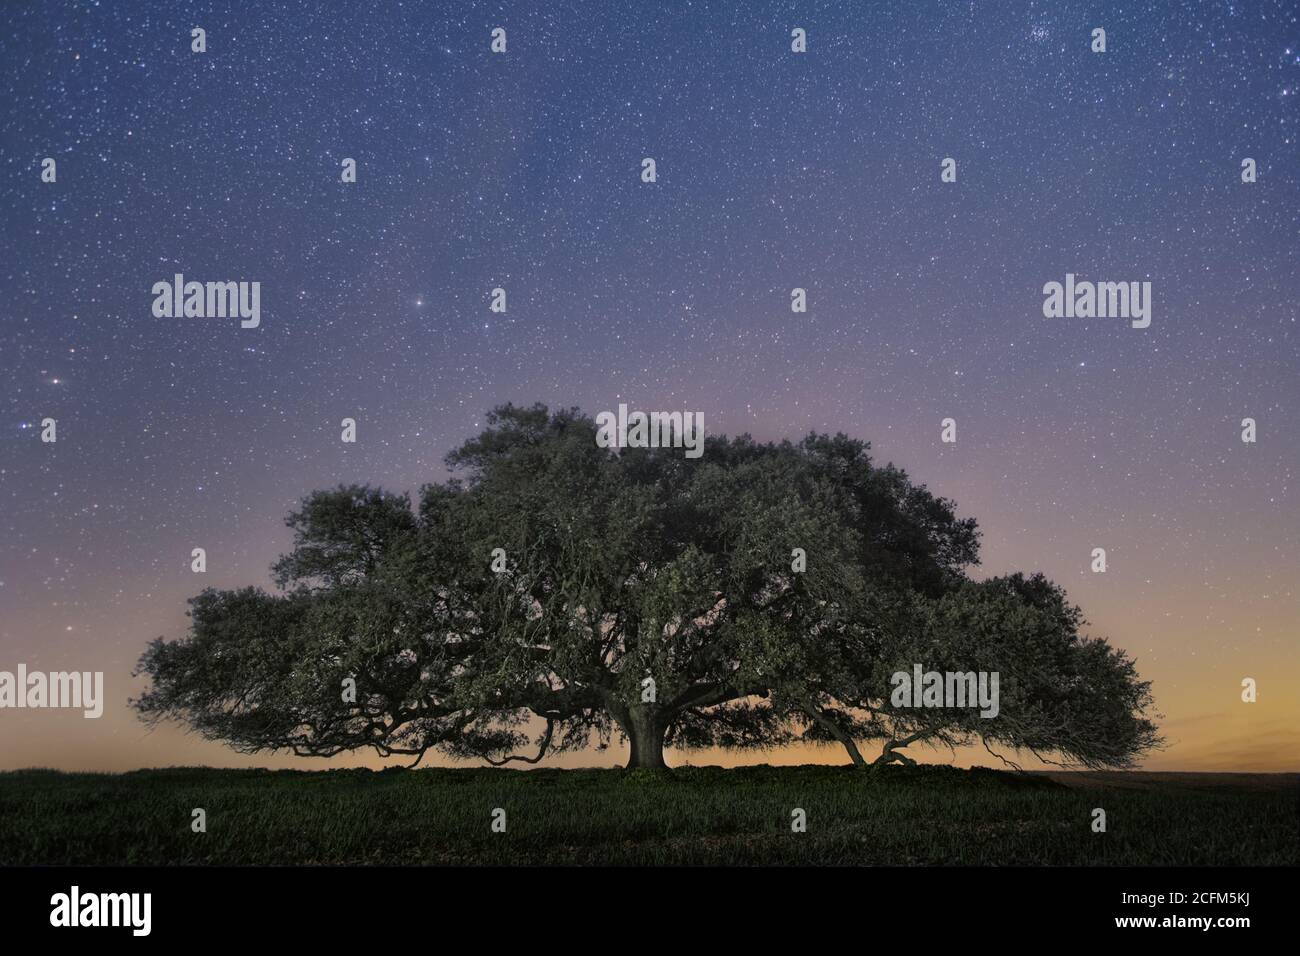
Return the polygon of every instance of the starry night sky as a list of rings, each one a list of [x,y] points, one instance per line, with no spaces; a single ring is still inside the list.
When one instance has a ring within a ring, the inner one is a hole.
[[[291,541],[282,517],[311,489],[362,481],[401,491],[444,477],[443,455],[483,427],[485,410],[502,402],[701,411],[708,432],[798,438],[813,428],[855,435],[982,524],[983,574],[1041,570],[1065,586],[1098,633],[1131,652],[1153,687],[1171,748],[1146,763],[1152,769],[1300,769],[1300,342],[1300,16],[1292,2],[480,3],[15,3],[0,30],[0,668],[105,670],[108,702],[101,721],[57,711],[1,711],[0,768],[117,769],[172,764],[348,765],[239,755],[176,730],[147,731],[125,705],[144,685],[129,674],[149,638],[182,634],[186,599],[203,588],[269,584],[268,565]],[[1152,326],[1138,331],[1122,319],[1044,319],[1042,286],[1070,272],[1082,279],[1153,282]],[[241,330],[237,319],[153,318],[151,286],[179,271],[188,279],[261,281],[261,327]],[[744,756],[744,762],[844,761],[832,750]],[[1241,678],[1259,680],[1259,704],[1240,703]],[[1089,572],[1092,548],[1107,548],[1108,573]],[[207,549],[208,574],[190,572],[191,548]],[[793,287],[808,289],[808,314],[790,312]],[[1241,443],[1242,417],[1257,419],[1259,443]],[[808,53],[789,52],[794,26],[808,30]],[[57,444],[39,441],[42,418],[58,420]],[[1108,53],[1090,53],[1090,31],[1106,28]],[[957,444],[940,443],[942,418],[957,419]],[[507,30],[507,54],[489,52],[492,28]],[[357,183],[340,183],[342,158],[358,160]],[[957,159],[958,182],[940,183],[942,158]],[[340,443],[342,418],[357,420],[357,444]],[[1258,183],[1241,183],[1242,158],[1258,161]],[[190,52],[192,27],[207,30],[207,53]],[[642,158],[656,159],[658,183],[641,183]],[[507,289],[508,312],[488,311],[496,286]],[[614,764],[620,755],[589,753],[568,762]],[[57,159],[57,183],[40,182],[45,156]]]

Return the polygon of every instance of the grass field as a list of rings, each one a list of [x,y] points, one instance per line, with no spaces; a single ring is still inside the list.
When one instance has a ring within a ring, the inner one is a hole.
[[[72,774],[39,770],[0,773],[0,864],[685,864],[1276,865],[1300,863],[1300,775],[1170,774],[1019,774],[990,770],[891,766],[874,773],[843,767],[761,767],[735,769],[681,767],[673,771],[445,769],[311,772],[185,768],[113,774]],[[1107,833],[1091,831],[1092,809],[1106,810]],[[791,832],[792,809],[806,811],[807,833]],[[506,833],[493,833],[490,825],[495,808],[506,810]],[[192,809],[206,810],[206,833],[191,831]]]

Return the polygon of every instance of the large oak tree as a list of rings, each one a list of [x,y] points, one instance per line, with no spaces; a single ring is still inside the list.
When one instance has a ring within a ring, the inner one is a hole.
[[[447,457],[457,478],[424,487],[414,508],[408,496],[354,486],[313,493],[288,519],[295,545],[273,568],[278,590],[206,591],[191,601],[191,629],[181,640],[151,642],[139,665],[152,684],[135,705],[146,720],[176,718],[245,752],[281,749],[321,757],[361,748],[419,759],[430,750],[501,764],[627,739],[632,767],[663,767],[665,747],[769,748],[802,740],[839,742],[858,764],[863,741],[882,744],[878,761],[905,760],[909,743],[996,744],[1067,763],[1123,768],[1159,743],[1148,688],[1125,653],[1079,633],[1084,621],[1059,588],[1037,574],[973,581],[967,573],[978,560],[977,526],[894,467],[874,464],[867,444],[844,436],[811,435],[796,444],[710,437],[699,460],[671,448],[610,450],[597,446],[595,422],[574,409],[552,412],[540,406],[496,408],[485,431]],[[998,716],[981,717],[977,708],[894,707],[890,677],[917,664],[928,670],[1000,673]]]

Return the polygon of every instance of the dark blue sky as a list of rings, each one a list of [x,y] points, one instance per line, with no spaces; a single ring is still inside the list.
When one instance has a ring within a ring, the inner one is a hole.
[[[105,668],[118,741],[38,739],[50,763],[135,765],[172,759],[125,714],[130,669],[147,639],[183,628],[184,599],[201,587],[267,582],[267,563],[289,543],[282,516],[308,490],[355,480],[406,490],[442,476],[441,459],[502,402],[701,411],[708,431],[795,438],[814,428],[859,436],[982,523],[986,572],[1042,569],[1062,582],[1109,639],[1134,653],[1166,711],[1197,744],[1169,765],[1224,766],[1267,727],[1231,724],[1238,676],[1267,671],[1297,687],[1300,364],[1296,323],[1300,278],[1300,28],[1294,3],[307,3],[13,5],[0,32],[0,414],[0,646],[32,664]],[[1151,281],[1155,306],[1148,330],[1119,319],[1044,319],[1042,286],[1069,273],[1091,280]],[[261,327],[243,330],[235,319],[154,318],[150,287],[179,271],[191,279],[260,281]],[[192,546],[207,548],[210,572],[198,584],[187,563]],[[1095,546],[1112,554],[1107,576],[1087,572]],[[1251,718],[1293,727],[1297,710],[1265,711]],[[1238,440],[1244,416],[1259,421],[1258,445]],[[808,289],[808,314],[790,312],[791,288]],[[938,442],[943,417],[958,421],[957,445]],[[808,30],[808,53],[790,53],[791,28]],[[58,420],[58,443],[39,442],[42,418]],[[338,441],[343,417],[358,421],[356,445]],[[342,158],[358,160],[357,183],[339,182]],[[506,288],[508,312],[490,313],[489,292]],[[940,183],[942,158],[957,159],[958,182]],[[489,52],[492,28],[507,30],[507,53]],[[1092,28],[1107,30],[1107,53],[1089,52]],[[1242,158],[1258,161],[1258,183],[1241,183]],[[640,182],[642,158],[656,159],[658,183]],[[207,53],[190,52],[194,26],[207,30]],[[57,183],[41,183],[42,158],[57,160]],[[186,739],[194,763],[221,756]]]

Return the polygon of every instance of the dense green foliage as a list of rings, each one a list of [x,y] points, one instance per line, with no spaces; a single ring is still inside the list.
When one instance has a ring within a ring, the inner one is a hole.
[[[881,760],[911,762],[902,750],[911,743],[1000,745],[1091,767],[1126,767],[1158,743],[1149,688],[1125,653],[1080,633],[1082,618],[1060,589],[1039,575],[972,580],[967,571],[978,560],[976,525],[893,466],[875,464],[861,440],[814,434],[795,444],[710,436],[698,461],[672,448],[610,450],[597,446],[595,422],[578,412],[504,406],[489,415],[489,428],[447,457],[464,477],[423,487],[414,511],[409,497],[357,485],[314,493],[288,519],[295,545],[273,568],[280,591],[207,591],[191,602],[192,631],[178,641],[154,640],[140,662],[153,684],[135,704],[146,720],[177,719],[244,752],[280,749],[321,757],[361,748],[419,759],[429,750],[496,763],[540,760],[549,754],[630,739],[630,766],[663,767],[663,747],[769,748],[797,741],[838,741],[858,764],[862,741],[882,744]],[[904,707],[891,700],[891,676],[916,666],[935,672],[1000,674],[1000,708],[991,719],[974,707]]]

